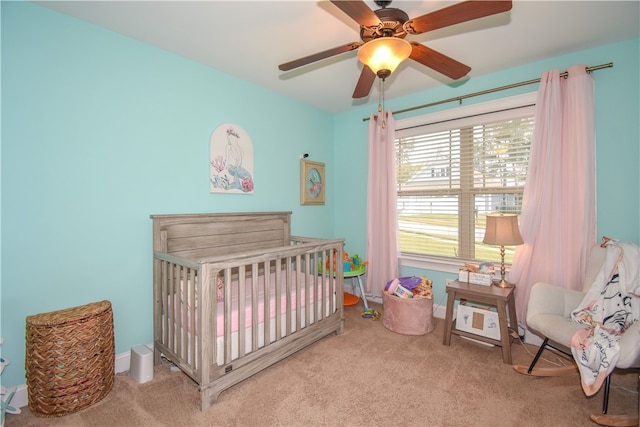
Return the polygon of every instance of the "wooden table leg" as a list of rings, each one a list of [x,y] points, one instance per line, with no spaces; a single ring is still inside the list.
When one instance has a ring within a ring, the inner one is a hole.
[[[516,331],[519,335],[517,316],[516,314],[515,299],[512,293],[512,297],[508,300],[507,306],[509,314],[509,323],[510,327]]]
[[[447,304],[445,320],[445,327],[444,331],[443,344],[449,346],[451,337],[453,309],[455,300],[455,292],[451,292],[447,291]]]
[[[508,364],[512,364],[511,350],[510,345],[510,337],[508,328],[507,324],[506,311],[505,301],[498,301],[497,306],[501,338],[502,353],[503,359],[503,363]]]

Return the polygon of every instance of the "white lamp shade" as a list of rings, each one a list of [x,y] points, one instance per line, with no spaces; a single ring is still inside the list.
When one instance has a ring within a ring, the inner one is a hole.
[[[360,61],[366,65],[377,75],[380,70],[388,70],[389,74],[393,72],[401,62],[408,58],[412,50],[411,44],[405,40],[395,37],[381,37],[369,41],[359,48],[357,56]]]
[[[518,222],[518,218],[516,214],[495,213],[486,216],[486,228],[483,243],[502,246],[512,246],[519,245],[524,243],[519,230]]]

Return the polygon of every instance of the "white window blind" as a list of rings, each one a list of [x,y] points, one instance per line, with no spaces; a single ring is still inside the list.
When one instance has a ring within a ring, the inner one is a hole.
[[[472,114],[466,109],[457,109],[455,117],[443,118],[442,113],[421,118],[424,123],[400,128],[396,133],[397,185],[398,196],[398,223],[401,251],[412,256],[442,257],[466,260],[500,260],[499,248],[482,244],[485,225],[485,215],[492,212],[505,212],[520,213],[528,163],[533,127],[534,107],[528,98],[528,104],[512,106],[495,111],[496,105],[475,106]],[[507,248],[506,260],[512,259],[513,248]]]

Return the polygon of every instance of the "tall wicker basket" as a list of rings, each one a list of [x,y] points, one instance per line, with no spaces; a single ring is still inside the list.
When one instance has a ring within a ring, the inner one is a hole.
[[[114,378],[114,348],[113,315],[110,301],[101,301],[77,307],[52,312],[33,315],[26,318],[26,374],[29,408],[36,416],[47,417],[62,416],[79,411],[99,401],[107,395],[113,386]]]

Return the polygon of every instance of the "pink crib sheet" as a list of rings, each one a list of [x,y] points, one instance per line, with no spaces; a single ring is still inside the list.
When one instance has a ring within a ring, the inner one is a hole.
[[[265,314],[272,320],[276,314],[276,300],[275,296],[276,286],[275,273],[271,273],[269,282],[270,292],[268,313],[265,313],[264,285],[264,275],[259,277],[258,286],[259,290],[257,298],[258,322],[262,323],[265,319]],[[191,319],[191,309],[190,298],[184,298],[184,288],[181,282],[180,295],[176,293],[174,297],[174,312],[177,326],[181,326],[185,319],[184,312],[186,307],[186,328],[190,331]],[[292,312],[297,309],[296,278],[296,272],[291,272],[291,292],[289,298],[287,296],[285,275],[282,273],[280,300],[280,315],[286,314],[288,298],[290,301],[290,305]],[[237,333],[239,326],[238,305],[238,283],[236,279],[231,285],[232,292],[231,331]],[[245,326],[249,328],[252,324],[253,310],[251,302],[251,290],[252,278],[246,278],[246,294],[244,307],[245,319]],[[314,305],[315,295],[322,296],[322,278],[311,275],[311,279],[318,281],[311,284],[316,290],[309,295],[309,304],[313,306],[313,317],[314,320],[319,308]],[[217,327],[216,333],[218,337],[224,337],[224,300],[217,302]],[[302,273],[300,283],[300,299],[301,309],[306,307],[306,287],[305,282],[307,275]],[[325,296],[329,297],[330,290],[329,281],[334,279],[328,277],[325,283]],[[196,300],[195,324],[197,325],[198,313]]]

